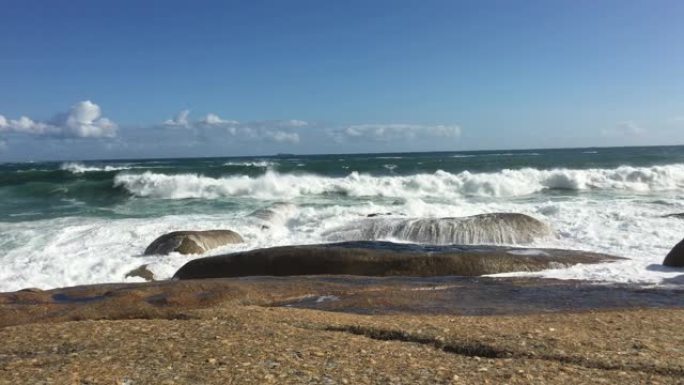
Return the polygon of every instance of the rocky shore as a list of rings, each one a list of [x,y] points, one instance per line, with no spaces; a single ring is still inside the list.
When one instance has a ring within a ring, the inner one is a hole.
[[[32,290],[0,294],[0,383],[5,384],[337,384],[526,384],[530,383],[563,384],[625,383],[680,384],[684,382],[684,335],[680,329],[684,313],[684,293],[680,290],[647,289],[624,286],[605,287],[579,282],[522,278],[442,277],[420,278],[388,277],[311,276],[214,279],[86,286],[48,291]]]
[[[278,247],[193,259],[175,273],[175,279],[156,281],[144,264],[128,274],[153,281],[148,283],[89,285],[51,290],[29,289],[0,295],[0,384],[328,384],[582,384],[611,383],[684,384],[684,334],[681,330],[684,313],[684,287],[676,286],[645,287],[523,277],[486,277],[481,275],[515,271],[535,271],[578,264],[611,263],[621,258],[582,251],[488,246],[395,244],[390,242],[358,241],[329,244]],[[240,242],[240,236],[228,230],[196,232],[176,232],[161,236],[151,244],[152,252],[200,252],[226,242]],[[490,221],[490,217],[467,220]]]

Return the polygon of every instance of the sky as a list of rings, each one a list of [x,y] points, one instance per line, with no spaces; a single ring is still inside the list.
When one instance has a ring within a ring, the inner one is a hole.
[[[432,151],[677,144],[684,144],[684,2],[679,0],[455,1],[414,0],[284,1],[73,0],[65,1],[0,0],[0,161],[60,160],[328,153]]]

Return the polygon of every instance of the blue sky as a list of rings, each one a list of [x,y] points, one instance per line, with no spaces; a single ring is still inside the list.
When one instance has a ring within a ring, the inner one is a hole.
[[[172,1],[58,1],[9,0],[1,2],[0,45],[0,160],[20,160],[241,155],[247,154],[411,151],[666,144],[684,144],[684,5],[683,1],[550,1]]]

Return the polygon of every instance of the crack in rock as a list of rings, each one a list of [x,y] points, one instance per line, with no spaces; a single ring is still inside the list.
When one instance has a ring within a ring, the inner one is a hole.
[[[324,331],[343,332],[364,336],[372,339],[386,341],[396,341],[416,343],[426,345],[430,345],[445,352],[455,354],[472,357],[497,358],[504,358],[511,357],[514,353],[504,350],[500,350],[488,345],[477,342],[457,344],[452,344],[433,338],[413,335],[403,332],[394,330],[372,329],[355,326],[344,326],[340,327],[332,326],[323,328]]]
[[[478,357],[495,359],[506,358],[513,358],[552,361],[567,364],[580,366],[590,369],[617,371],[631,371],[670,376],[684,376],[684,368],[668,368],[642,364],[628,365],[610,364],[598,361],[593,361],[583,357],[579,357],[559,355],[536,355],[532,352],[514,352],[477,342],[454,343],[431,337],[412,335],[402,331],[371,328],[356,326],[326,326],[318,330],[333,332],[343,332],[366,337],[371,339],[385,341],[396,341],[414,343],[431,346],[447,353],[471,357]]]

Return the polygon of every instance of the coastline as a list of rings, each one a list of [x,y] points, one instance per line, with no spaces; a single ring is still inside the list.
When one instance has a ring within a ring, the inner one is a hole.
[[[554,384],[607,382],[678,384],[684,377],[684,336],[681,332],[684,304],[681,290],[646,289],[624,285],[604,288],[588,282],[522,278],[387,278],[313,276],[280,278],[260,277],[81,286],[48,291],[32,290],[0,294],[0,336],[5,342],[0,349],[0,383],[177,384],[216,383],[323,383],[327,384],[394,383],[543,383]],[[604,298],[604,303],[592,303],[593,298]],[[516,305],[516,301],[530,305],[526,309]],[[499,306],[508,299],[510,307]]]

